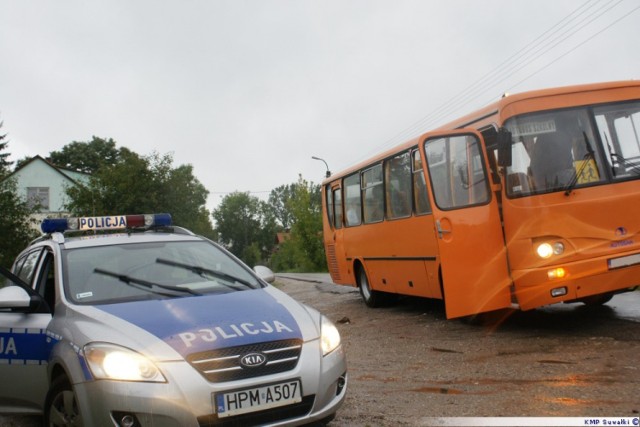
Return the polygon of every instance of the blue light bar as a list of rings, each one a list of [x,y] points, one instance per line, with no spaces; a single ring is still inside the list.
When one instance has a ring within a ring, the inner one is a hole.
[[[166,213],[159,214],[124,215],[118,216],[88,217],[60,218],[51,218],[43,220],[41,227],[42,231],[47,234],[55,232],[97,230],[120,230],[135,228],[147,228],[169,226],[171,225],[171,215]]]

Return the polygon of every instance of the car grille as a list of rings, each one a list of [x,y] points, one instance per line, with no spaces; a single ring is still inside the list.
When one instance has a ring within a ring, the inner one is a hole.
[[[192,354],[187,357],[187,361],[210,382],[223,382],[263,376],[292,370],[297,366],[302,347],[302,340],[295,339],[253,344],[207,351]],[[266,356],[267,361],[263,365],[255,367],[245,367],[239,361],[244,355],[258,353]]]

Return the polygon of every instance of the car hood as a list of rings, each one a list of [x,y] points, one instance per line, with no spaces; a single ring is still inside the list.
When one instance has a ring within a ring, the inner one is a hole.
[[[77,314],[83,316],[87,322],[76,322],[88,341],[109,341],[137,349],[144,353],[153,353],[156,358],[165,359],[172,358],[170,352],[162,351],[155,336],[183,357],[192,353],[261,342],[291,339],[301,339],[305,341],[318,338],[319,332],[319,315],[276,289],[270,286],[263,289],[248,290],[225,294],[197,296],[171,299],[139,301],[79,308]]]

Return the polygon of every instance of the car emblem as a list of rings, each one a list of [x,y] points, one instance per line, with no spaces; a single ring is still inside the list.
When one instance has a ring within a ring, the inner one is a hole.
[[[252,368],[259,367],[263,365],[267,362],[267,358],[264,354],[260,353],[250,353],[245,355],[240,358],[240,363],[242,367],[248,368]]]
[[[627,234],[627,230],[625,227],[619,226],[615,231],[615,235],[618,236],[624,236]]]

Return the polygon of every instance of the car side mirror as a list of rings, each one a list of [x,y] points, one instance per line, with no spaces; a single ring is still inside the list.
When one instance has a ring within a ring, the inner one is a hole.
[[[24,289],[19,286],[7,286],[0,289],[0,308],[19,309],[26,309],[30,307],[32,303],[32,299],[30,295]]]
[[[273,283],[275,280],[275,275],[272,270],[271,270],[267,267],[259,265],[258,265],[254,267],[254,269],[255,273],[263,280],[268,283]]]
[[[498,150],[498,165],[502,167],[507,167],[512,165],[512,135],[510,131],[503,127],[498,130],[497,140]]]

